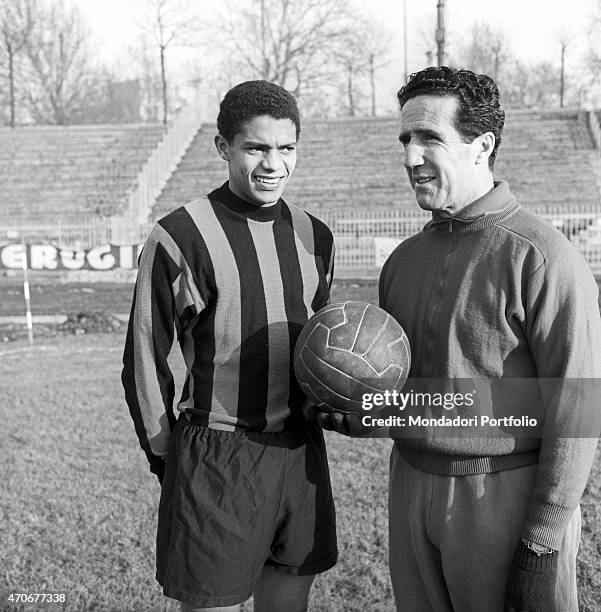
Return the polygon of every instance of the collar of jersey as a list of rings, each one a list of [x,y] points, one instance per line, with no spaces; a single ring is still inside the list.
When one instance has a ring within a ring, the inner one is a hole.
[[[280,216],[282,207],[282,199],[280,198],[274,205],[267,207],[262,207],[247,201],[234,194],[229,187],[229,183],[227,180],[222,186],[216,189],[208,195],[209,199],[219,201],[230,210],[237,214],[246,218],[261,222],[269,222]]]
[[[507,181],[494,181],[494,187],[488,192],[453,215],[442,213],[438,211],[432,211],[432,219],[427,227],[456,222],[457,229],[479,230],[493,225],[512,215],[520,206],[510,190]]]

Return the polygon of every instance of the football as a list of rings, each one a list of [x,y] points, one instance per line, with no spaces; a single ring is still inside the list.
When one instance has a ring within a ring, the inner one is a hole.
[[[313,315],[301,330],[294,350],[294,370],[298,383],[308,398],[327,412],[358,413],[363,411],[362,405],[363,395],[395,390],[400,391],[406,381],[410,369],[411,357],[409,341],[401,325],[389,314],[373,304],[356,301],[329,304]]]

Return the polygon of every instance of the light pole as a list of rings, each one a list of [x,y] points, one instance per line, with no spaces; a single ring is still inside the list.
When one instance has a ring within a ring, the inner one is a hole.
[[[437,64],[440,66],[445,64],[445,22],[444,18],[445,14],[445,0],[438,0],[437,7],[437,28],[436,32],[437,54]]]
[[[404,80],[406,84],[408,75],[408,62],[407,51],[408,47],[407,34],[407,0],[403,0],[403,28],[404,64]]]
[[[561,58],[560,81],[560,107],[563,108],[564,106],[565,80],[565,60],[567,44],[567,40],[562,40],[560,44],[561,44]]]

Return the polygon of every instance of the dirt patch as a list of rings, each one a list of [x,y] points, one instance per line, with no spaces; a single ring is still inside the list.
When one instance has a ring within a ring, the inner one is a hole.
[[[80,311],[67,314],[66,320],[59,324],[46,324],[36,323],[33,328],[34,341],[38,338],[47,338],[59,335],[72,335],[118,333],[125,329],[126,323],[110,313],[102,311]],[[3,343],[26,339],[28,338],[28,332],[25,323],[9,323],[0,325],[0,342]]]
[[[58,332],[65,333],[72,333],[78,335],[89,333],[109,333],[121,331],[125,325],[122,321],[112,314],[101,311],[93,312],[80,312],[67,314],[67,320],[56,326]]]

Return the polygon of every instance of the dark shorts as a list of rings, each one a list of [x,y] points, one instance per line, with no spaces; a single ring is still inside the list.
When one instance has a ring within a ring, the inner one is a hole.
[[[337,557],[335,517],[325,446],[321,429],[311,422],[302,431],[269,433],[245,433],[216,430],[193,424],[182,414],[174,430],[175,452],[168,457],[160,501],[157,542],[157,579],[167,596],[201,607],[226,606],[243,602],[250,597],[265,565],[273,566],[289,574],[310,575],[325,571],[335,564]]]

